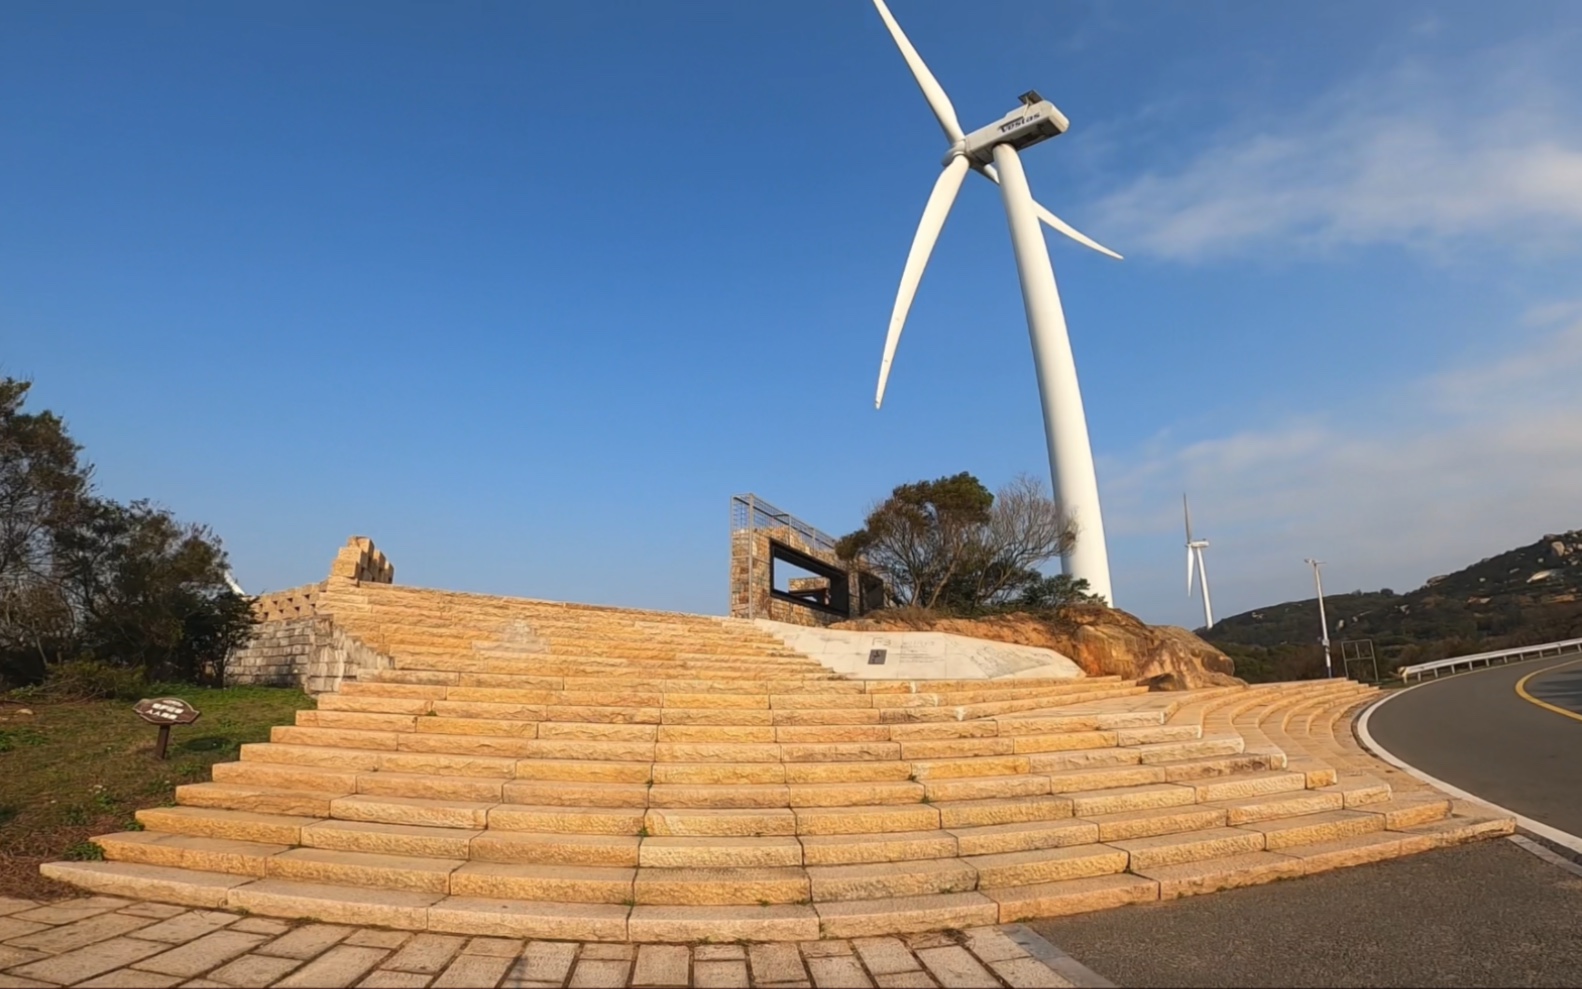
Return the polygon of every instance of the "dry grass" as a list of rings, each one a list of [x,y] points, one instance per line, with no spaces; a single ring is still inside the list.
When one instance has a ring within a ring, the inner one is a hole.
[[[66,701],[0,699],[0,896],[47,898],[72,892],[38,875],[41,862],[94,854],[88,837],[137,827],[132,813],[137,809],[172,804],[176,785],[207,780],[213,763],[236,760],[241,743],[267,740],[270,726],[290,723],[296,710],[313,707],[313,700],[296,689],[249,687],[223,689],[168,686],[151,689],[148,696],[180,696],[203,713],[198,723],[173,727],[168,760],[160,762],[153,755],[158,729],[136,717],[128,701]]]

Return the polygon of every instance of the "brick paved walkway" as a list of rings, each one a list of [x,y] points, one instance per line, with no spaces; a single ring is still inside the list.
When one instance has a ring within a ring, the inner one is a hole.
[[[1021,925],[979,928],[958,933],[772,944],[636,945],[454,936],[281,920],[104,897],[87,897],[47,903],[0,897],[0,988],[33,986],[152,987],[467,987],[818,987],[1067,987],[1105,984]]]

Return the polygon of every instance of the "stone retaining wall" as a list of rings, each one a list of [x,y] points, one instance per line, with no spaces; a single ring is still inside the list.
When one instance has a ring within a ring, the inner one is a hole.
[[[337,627],[329,616],[319,616],[261,624],[248,646],[232,653],[226,664],[225,685],[299,686],[310,695],[333,691],[345,680],[356,680],[363,671],[390,668],[391,659]]]
[[[393,583],[394,567],[366,536],[352,536],[333,559],[328,580],[259,596],[253,607],[258,623],[248,644],[227,657],[224,679],[225,685],[299,686],[311,695],[335,690],[343,680],[355,680],[363,670],[389,668],[390,658],[336,626],[331,612],[320,609],[334,597],[328,593],[336,584]]]
[[[329,620],[311,615],[301,618],[260,622],[248,645],[231,653],[226,662],[224,679],[227,686],[244,685],[285,686],[300,684],[305,670],[312,658],[322,627],[327,630]]]

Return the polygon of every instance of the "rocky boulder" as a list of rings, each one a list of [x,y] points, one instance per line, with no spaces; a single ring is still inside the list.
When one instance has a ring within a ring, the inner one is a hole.
[[[1232,659],[1182,627],[1148,625],[1126,612],[1100,606],[1078,606],[1066,609],[1058,620],[1020,613],[971,619],[943,617],[909,609],[873,613],[860,619],[839,623],[833,628],[866,631],[928,630],[1051,649],[1073,660],[1089,676],[1113,675],[1147,684],[1154,689],[1170,690],[1243,684],[1235,677]]]

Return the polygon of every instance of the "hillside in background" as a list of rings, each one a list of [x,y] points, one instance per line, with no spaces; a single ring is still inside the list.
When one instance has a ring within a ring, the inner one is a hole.
[[[1582,636],[1582,530],[1546,536],[1534,543],[1483,560],[1453,573],[1430,578],[1421,588],[1405,593],[1386,590],[1325,595],[1335,665],[1340,673],[1343,640],[1370,640],[1384,676],[1397,666],[1450,656]],[[1316,598],[1259,608],[1220,620],[1211,631],[1198,634],[1236,659],[1238,675],[1250,679],[1284,679],[1323,675]]]

